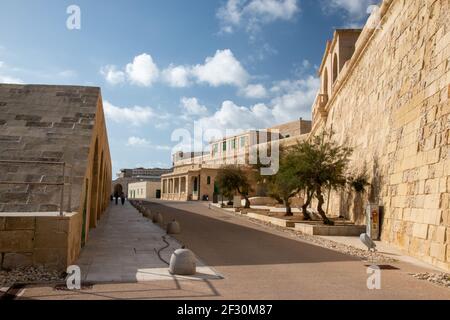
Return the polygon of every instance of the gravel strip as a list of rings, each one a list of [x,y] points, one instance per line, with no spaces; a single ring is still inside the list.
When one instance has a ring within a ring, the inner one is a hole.
[[[415,278],[421,280],[427,281],[449,288],[450,288],[450,274],[446,273],[417,273],[415,274],[410,274]]]
[[[57,282],[62,281],[65,279],[64,275],[60,272],[47,270],[41,267],[21,267],[23,268],[18,268],[7,271],[5,270],[0,270],[0,287],[11,286],[17,283],[31,284],[32,283],[38,283]]]

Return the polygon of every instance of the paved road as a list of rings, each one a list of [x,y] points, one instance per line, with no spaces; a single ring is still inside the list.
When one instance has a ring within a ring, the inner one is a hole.
[[[268,227],[257,225],[242,217],[209,209],[204,203],[158,202],[150,203],[152,210],[163,213],[166,222],[176,218],[182,226],[182,233],[174,237],[192,250],[206,264],[224,276],[222,280],[182,281],[176,279],[169,281],[154,281],[142,283],[102,284],[80,293],[56,293],[48,288],[40,287],[27,289],[23,297],[42,299],[52,298],[77,299],[100,299],[123,298],[145,299],[152,298],[170,299],[174,298],[205,299],[450,299],[450,290],[433,284],[415,279],[408,273],[426,271],[418,267],[403,263],[392,264],[400,270],[382,270],[381,290],[367,290],[367,263],[346,255],[291,238],[286,234]]]

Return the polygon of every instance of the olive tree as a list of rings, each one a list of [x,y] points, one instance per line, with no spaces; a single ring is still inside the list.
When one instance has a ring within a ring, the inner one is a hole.
[[[306,141],[298,143],[295,147],[295,151],[298,163],[297,177],[301,182],[304,190],[308,193],[306,201],[309,205],[312,199],[313,194],[318,201],[317,210],[326,225],[331,225],[335,224],[326,215],[323,206],[325,202],[323,194],[323,189],[338,189],[346,185],[347,179],[345,174],[346,170],[352,150],[353,149],[341,146],[332,140],[332,133],[325,133],[312,137]],[[306,211],[307,206],[303,208]]]
[[[275,175],[267,177],[267,184],[270,196],[277,200],[281,200],[284,205],[286,209],[286,216],[293,216],[291,205],[291,198],[295,196],[299,191],[301,187],[301,182],[296,175],[297,171],[297,165],[296,158],[294,154],[292,154],[290,150],[287,150],[281,154],[279,165],[279,170]]]
[[[216,177],[216,181],[219,188],[223,194],[228,194],[228,195],[237,193],[245,198],[245,208],[250,208],[250,204],[249,195],[252,190],[250,181],[249,180],[249,173],[247,169],[238,166],[232,165],[227,165],[220,168]]]

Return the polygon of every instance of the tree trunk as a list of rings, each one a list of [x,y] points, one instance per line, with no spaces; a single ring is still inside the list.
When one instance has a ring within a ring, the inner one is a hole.
[[[312,197],[307,190],[306,195],[305,203],[302,206],[302,212],[304,219],[304,220],[308,221],[312,220],[312,219],[308,212],[307,213],[307,209],[311,203],[312,199]]]
[[[250,208],[251,206],[250,205],[250,201],[248,197],[249,196],[244,196],[245,200],[245,208]]]
[[[286,212],[285,216],[293,216],[293,214],[289,201],[289,199],[285,199],[284,201],[285,209],[286,207]]]
[[[326,213],[324,212],[322,207],[325,201],[324,200],[321,190],[320,186],[316,191],[316,195],[318,200],[318,204],[317,209],[319,213],[322,218],[325,225],[334,225],[334,222],[327,218]]]

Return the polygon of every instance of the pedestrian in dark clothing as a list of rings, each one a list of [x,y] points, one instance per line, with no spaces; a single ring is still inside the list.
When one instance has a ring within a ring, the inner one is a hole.
[[[121,198],[121,204],[124,205],[125,201],[125,195],[122,191],[120,198]]]
[[[115,205],[119,204],[118,203],[118,200],[119,196],[118,192],[116,192],[114,193],[115,201]]]
[[[112,203],[114,196],[113,198],[113,194],[111,194],[110,196],[110,200]]]

